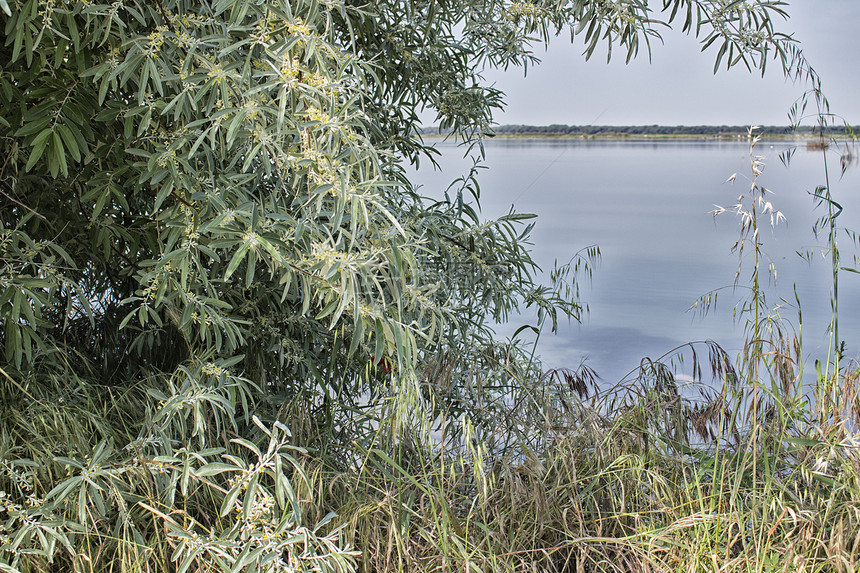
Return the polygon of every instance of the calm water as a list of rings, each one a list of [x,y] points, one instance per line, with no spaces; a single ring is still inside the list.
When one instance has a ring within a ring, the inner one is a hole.
[[[718,295],[716,309],[704,317],[688,309],[702,294],[732,284],[739,260],[730,250],[738,235],[738,219],[730,213],[715,218],[708,213],[717,205],[729,206],[750,189],[750,162],[747,142],[520,140],[496,140],[486,143],[486,166],[480,177],[482,212],[486,218],[501,216],[514,204],[517,210],[539,215],[532,237],[534,258],[547,271],[555,260],[567,261],[581,248],[595,244],[601,248],[603,258],[590,283],[581,292],[591,311],[581,324],[562,324],[558,336],[542,336],[537,350],[548,367],[575,367],[585,360],[607,382],[618,381],[637,366],[643,357],[657,358],[688,341],[714,339],[735,356],[743,341],[743,323],[733,318],[733,308],[744,293],[727,288]],[[829,315],[829,263],[823,256],[823,241],[814,239],[813,220],[822,215],[809,193],[824,182],[822,153],[807,151],[801,142],[788,168],[779,161],[778,154],[796,145],[788,142],[760,142],[755,153],[765,156],[766,167],[758,182],[774,192],[770,202],[787,217],[772,233],[766,223],[763,232],[766,251],[777,268],[777,282],[768,288],[770,305],[783,304],[781,314],[798,325],[793,289],[796,285],[803,312],[804,353],[808,359],[825,358]],[[441,197],[450,180],[468,172],[471,162],[462,157],[463,150],[451,143],[439,143],[441,172],[423,164],[416,176],[426,196]],[[842,273],[840,285],[840,335],[848,342],[846,357],[857,358],[860,335],[860,274]],[[830,153],[833,196],[845,208],[838,221],[841,226],[858,230],[860,219],[860,169],[853,168],[840,178],[837,155]],[[851,265],[855,252],[844,232],[839,238],[843,265]],[[509,335],[531,317],[522,316],[498,328],[500,336]],[[802,261],[795,251],[813,250],[812,263]],[[752,267],[746,264],[738,283],[745,284]],[[738,174],[734,184],[725,181],[734,173]]]

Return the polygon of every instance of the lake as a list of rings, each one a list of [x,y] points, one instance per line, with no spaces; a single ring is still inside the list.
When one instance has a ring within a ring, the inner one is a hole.
[[[486,169],[480,173],[482,214],[487,218],[499,217],[514,205],[517,211],[539,215],[532,235],[534,260],[547,272],[556,260],[564,263],[585,246],[598,245],[603,255],[590,283],[583,284],[582,299],[591,309],[581,324],[561,324],[557,335],[542,334],[537,350],[546,367],[577,367],[582,361],[596,369],[604,383],[618,382],[635,369],[643,357],[657,358],[686,342],[713,339],[735,357],[743,344],[744,323],[732,314],[744,292],[727,288],[718,295],[716,307],[704,317],[689,307],[706,292],[732,285],[739,259],[730,249],[738,238],[738,218],[729,212],[715,218],[709,213],[717,205],[730,206],[750,190],[750,153],[748,141],[499,139],[486,142]],[[816,239],[811,229],[815,220],[826,213],[809,194],[825,181],[822,152],[807,150],[804,142],[762,141],[754,149],[767,163],[757,183],[773,191],[769,201],[787,218],[771,232],[769,220],[761,222],[765,252],[776,266],[776,283],[767,287],[769,305],[782,304],[780,314],[798,326],[794,286],[802,304],[804,357],[826,359],[830,313],[830,264],[824,253],[826,236]],[[463,149],[450,142],[438,142],[440,171],[425,162],[413,177],[425,195],[440,199],[451,180],[468,172],[471,160],[463,158]],[[860,211],[860,169],[850,168],[840,177],[839,156],[833,151],[827,153],[833,197],[844,207],[839,226],[857,229]],[[847,343],[846,358],[857,358],[860,335],[860,275],[845,272],[840,275],[840,335]],[[853,266],[856,252],[848,235],[841,231],[839,242],[843,266]],[[501,337],[509,336],[531,317],[516,316],[496,330]],[[748,256],[738,283],[747,285],[752,263]],[[797,148],[788,167],[780,161],[779,154]],[[797,251],[813,252],[812,260],[802,260]],[[726,182],[736,172],[735,183]]]

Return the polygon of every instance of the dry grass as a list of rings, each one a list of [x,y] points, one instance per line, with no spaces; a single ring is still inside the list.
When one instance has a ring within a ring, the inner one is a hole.
[[[330,505],[338,511],[348,539],[360,552],[361,571],[648,571],[857,571],[860,559],[860,441],[847,433],[857,418],[814,422],[809,412],[792,412],[790,420],[775,423],[773,411],[786,406],[778,395],[761,402],[762,419],[752,421],[742,408],[751,406],[751,391],[729,388],[698,404],[655,385],[645,374],[635,384],[584,400],[567,392],[565,412],[553,412],[556,431],[540,450],[524,448],[511,455],[483,459],[481,474],[467,444],[443,450],[429,448],[399,463],[379,451],[367,450],[363,467],[330,480]],[[846,374],[841,382],[850,387],[853,377]]]

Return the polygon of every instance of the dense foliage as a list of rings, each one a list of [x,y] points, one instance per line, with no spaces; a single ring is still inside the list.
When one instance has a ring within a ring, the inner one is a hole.
[[[801,69],[791,39],[774,32],[772,17],[784,14],[779,1],[665,0],[657,13],[644,1],[503,2],[478,0],[394,2],[234,0],[0,1],[3,40],[0,49],[0,381],[0,571],[61,570],[353,570],[356,561],[330,508],[354,517],[350,537],[367,552],[371,536],[355,541],[356,522],[377,510],[326,501],[347,482],[390,499],[388,481],[402,482],[404,467],[423,462],[430,430],[438,430],[478,476],[482,458],[549,444],[553,437],[510,416],[540,411],[545,402],[522,397],[547,383],[517,344],[494,341],[491,326],[517,308],[537,308],[537,329],[580,314],[575,278],[595,254],[593,250],[553,271],[550,286],[537,284],[527,248],[528,216],[513,213],[496,221],[481,221],[472,201],[480,194],[474,170],[453,183],[443,202],[421,197],[408,181],[404,164],[433,160],[419,133],[419,113],[435,110],[441,126],[474,145],[488,131],[503,94],[481,83],[481,68],[532,63],[530,46],[564,30],[584,38],[589,56],[602,44],[631,58],[656,38],[665,20],[695,34],[716,51],[716,62],[761,69],[774,57],[788,73]],[[589,376],[566,373],[555,377],[585,395]]]

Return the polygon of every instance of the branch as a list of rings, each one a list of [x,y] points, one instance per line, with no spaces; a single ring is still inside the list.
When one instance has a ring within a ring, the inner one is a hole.
[[[0,188],[0,193],[8,199],[19,206],[29,211],[35,215],[43,220],[47,220],[45,217],[33,209],[17,200],[13,197],[1,189]],[[13,192],[15,191],[5,182],[2,183],[7,187]]]

